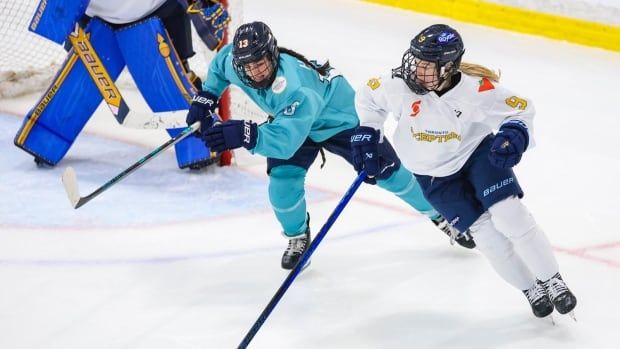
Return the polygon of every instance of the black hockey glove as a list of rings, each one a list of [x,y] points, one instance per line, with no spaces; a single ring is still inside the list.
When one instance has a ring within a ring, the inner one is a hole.
[[[230,150],[238,148],[242,146],[249,150],[253,149],[256,145],[258,136],[258,125],[250,120],[229,120],[222,123],[217,123],[207,130],[206,131],[203,138],[205,142],[213,151],[220,152],[226,150]]]
[[[351,138],[351,152],[354,169],[359,173],[364,169],[366,170],[368,177],[363,181],[369,184],[376,184],[377,177],[385,176],[384,172],[387,168],[392,167],[395,163],[388,163],[379,153],[379,147],[380,131],[368,126],[360,126],[355,129],[355,133]]]
[[[489,160],[493,166],[501,168],[511,168],[520,162],[523,153],[527,148],[529,141],[529,137],[526,123],[519,120],[510,120],[502,125],[496,135],[488,156]]]
[[[186,122],[189,126],[196,122],[201,122],[201,126],[196,135],[200,137],[213,125],[214,120],[212,117],[218,107],[218,98],[214,95],[206,91],[200,91],[194,96],[186,118]]]

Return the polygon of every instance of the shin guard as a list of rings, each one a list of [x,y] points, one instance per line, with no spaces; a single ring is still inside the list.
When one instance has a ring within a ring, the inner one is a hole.
[[[188,109],[193,95],[197,92],[174,48],[173,44],[162,23],[158,17],[151,17],[145,20],[121,29],[117,31],[117,40],[129,70],[140,92],[153,112],[163,112]],[[189,167],[212,159],[209,149],[197,137],[189,137],[179,143],[175,147],[178,166],[182,168]],[[168,133],[173,137],[183,129],[169,129]]]
[[[14,140],[15,145],[19,147],[50,165],[56,165],[65,155],[82,129],[102,100],[102,94],[91,75],[92,71],[103,71],[96,68],[98,63],[93,60],[89,69],[74,48],[70,50],[67,58],[47,90],[26,117]],[[115,40],[113,31],[108,25],[94,18],[87,27],[86,31],[92,48],[96,51],[99,62],[106,62],[106,81],[114,81],[122,70],[125,64]]]

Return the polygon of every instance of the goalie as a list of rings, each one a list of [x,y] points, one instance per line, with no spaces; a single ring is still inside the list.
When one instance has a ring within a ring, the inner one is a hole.
[[[141,94],[153,112],[164,112],[189,109],[192,98],[201,87],[201,80],[191,71],[187,59],[194,55],[191,33],[191,21],[202,39],[210,50],[217,50],[222,44],[225,29],[230,20],[226,10],[219,1],[205,0],[83,0],[79,1],[59,0],[46,0],[41,2],[29,26],[30,30],[60,44],[64,42],[68,50],[68,56],[50,85],[37,103],[26,116],[14,140],[15,145],[33,155],[38,165],[54,166],[64,157],[78,135],[101,102],[105,102],[119,123],[123,124],[129,109],[114,82],[126,66]],[[214,162],[211,152],[196,137],[189,137],[175,145],[177,163],[179,167],[197,169]],[[171,137],[178,135],[182,128],[167,129]],[[67,14],[59,19],[58,13]]]

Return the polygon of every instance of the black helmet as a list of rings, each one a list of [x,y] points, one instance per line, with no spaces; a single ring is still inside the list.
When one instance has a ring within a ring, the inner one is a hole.
[[[233,41],[233,66],[236,73],[243,83],[254,88],[261,89],[267,88],[271,85],[275,78],[278,67],[279,50],[278,52],[277,42],[270,29],[264,22],[255,22],[244,24],[237,29]],[[269,77],[258,82],[254,81],[246,72],[244,68],[245,64],[256,62],[267,56],[273,68],[271,75]]]
[[[461,36],[455,29],[443,24],[436,24],[427,28],[422,31],[411,40],[410,47],[403,56],[401,66],[393,70],[393,76],[398,77],[403,79],[413,92],[420,94],[425,94],[430,91],[416,80],[416,72],[417,64],[420,60],[435,63],[436,67],[435,73],[437,80],[437,86],[439,86],[447,79],[451,76],[457,73],[465,49]]]

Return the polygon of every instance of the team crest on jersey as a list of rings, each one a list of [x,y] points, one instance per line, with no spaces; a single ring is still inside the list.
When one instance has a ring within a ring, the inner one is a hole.
[[[278,94],[282,93],[285,89],[287,85],[287,81],[285,77],[282,76],[277,76],[272,84],[272,88],[273,93]]]
[[[450,141],[456,141],[461,142],[462,138],[461,135],[452,131],[443,131],[429,130],[425,130],[421,132],[416,131],[413,127],[410,127],[410,131],[412,136],[416,141],[421,142],[427,142],[431,143],[435,142],[440,143],[446,143]]]
[[[375,90],[380,87],[381,84],[379,78],[372,78],[367,82],[367,86],[368,86],[373,90]]]
[[[413,102],[411,106],[412,112],[410,115],[412,117],[416,117],[420,111],[421,100],[416,100],[418,101]]]
[[[488,78],[484,77],[480,80],[479,81],[479,87],[478,92],[482,92],[490,90],[492,90],[495,88],[491,81]]]

